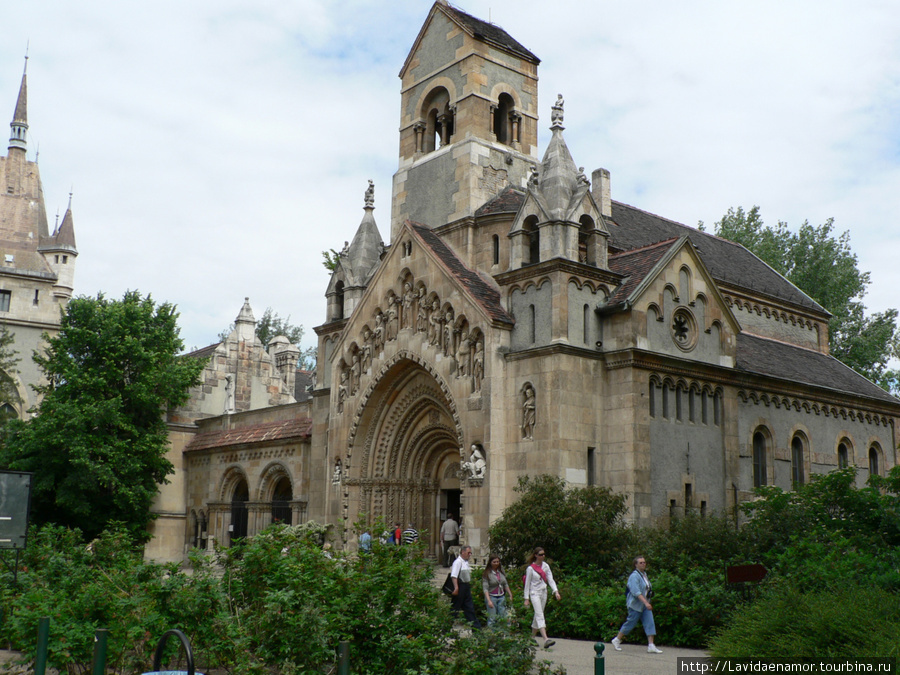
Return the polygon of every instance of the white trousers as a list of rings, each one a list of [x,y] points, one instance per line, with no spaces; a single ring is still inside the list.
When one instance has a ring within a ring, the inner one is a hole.
[[[544,611],[547,601],[547,588],[540,591],[532,591],[529,597],[530,602],[532,606],[534,614],[532,625],[532,629],[540,629],[546,627],[544,615]]]

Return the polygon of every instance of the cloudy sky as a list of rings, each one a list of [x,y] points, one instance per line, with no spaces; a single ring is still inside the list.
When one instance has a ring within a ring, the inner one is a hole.
[[[148,2],[35,0],[6,4],[0,24],[0,125],[12,118],[25,49],[29,46],[29,157],[38,151],[48,213],[64,212],[71,188],[78,249],[77,294],[118,296],[132,288],[178,305],[186,347],[206,346],[233,320],[247,295],[258,317],[269,306],[307,328],[304,347],[315,343],[312,327],[324,322],[326,275],[320,253],[351,239],[360,221],[367,178],[376,181],[376,219],[386,240],[389,235],[391,178],[398,165],[399,70],[432,3],[421,0],[185,0]],[[866,303],[873,312],[900,305],[900,16],[894,0],[764,0],[724,2],[717,0],[591,0],[459,0],[458,8],[501,26],[540,58],[541,155],[549,138],[549,108],[559,91],[566,96],[566,140],[577,164],[611,170],[613,198],[687,224],[713,223],[730,207],[759,205],[765,222],[820,223],[833,216],[838,232],[848,230],[862,269],[873,273]]]

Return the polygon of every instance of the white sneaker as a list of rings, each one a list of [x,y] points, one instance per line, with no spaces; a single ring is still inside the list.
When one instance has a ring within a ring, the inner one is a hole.
[[[612,638],[611,642],[613,646],[617,651],[621,651],[622,650],[621,643],[620,639],[616,636],[616,637]]]
[[[658,649],[655,645],[656,644],[649,644],[648,647],[648,653],[662,653],[662,650]]]

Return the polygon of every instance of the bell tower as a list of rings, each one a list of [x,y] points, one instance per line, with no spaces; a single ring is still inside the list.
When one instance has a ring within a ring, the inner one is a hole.
[[[433,5],[400,72],[401,90],[400,161],[393,182],[391,240],[407,218],[432,228],[473,215],[475,210],[510,185],[524,187],[537,160],[537,68],[539,59],[498,26],[477,19],[439,0]]]

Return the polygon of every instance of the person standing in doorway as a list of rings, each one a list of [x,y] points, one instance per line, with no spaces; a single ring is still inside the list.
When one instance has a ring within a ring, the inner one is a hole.
[[[459,527],[452,514],[448,514],[447,518],[442,525],[440,532],[443,545],[444,567],[449,567],[451,563],[449,559],[449,547],[458,545],[459,541]]]
[[[633,560],[634,568],[627,582],[626,605],[628,609],[627,619],[611,642],[617,651],[621,651],[621,642],[624,638],[636,625],[639,620],[648,639],[648,653],[663,653],[655,644],[655,637],[656,631],[650,598],[652,594],[651,584],[646,572],[647,564],[645,556],[638,556]]]
[[[562,600],[549,566],[545,561],[545,552],[543,547],[537,547],[529,557],[525,575],[524,592],[524,604],[526,608],[531,604],[534,614],[532,625],[532,637],[537,640],[536,636],[539,632],[543,640],[543,647],[547,649],[555,644],[555,641],[548,638],[544,615],[544,611],[548,598],[548,587],[552,590],[557,601]],[[540,639],[537,644],[541,644]]]
[[[472,550],[471,546],[463,546],[451,569],[451,577],[454,588],[452,594],[452,607],[457,612],[462,611],[465,617],[471,624],[473,628],[478,629],[482,627],[475,612],[474,603],[471,592],[471,569],[468,561],[471,555]]]

